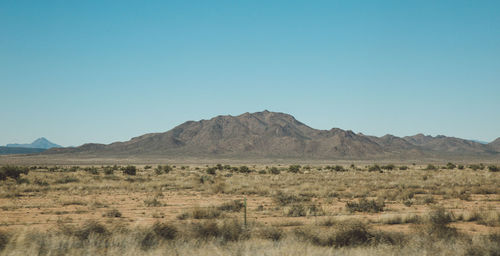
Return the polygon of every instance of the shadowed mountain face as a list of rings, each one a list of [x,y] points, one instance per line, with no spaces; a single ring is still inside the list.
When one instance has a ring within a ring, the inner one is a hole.
[[[62,146],[53,143],[46,139],[47,138],[42,137],[34,141],[30,144],[7,144],[6,147],[25,148],[29,148],[46,149],[55,148],[59,148]]]
[[[494,150],[497,150],[495,151],[500,152],[500,137],[498,138],[494,141],[488,144],[488,146]]]
[[[28,148],[16,147],[12,147],[0,146],[0,155],[22,154],[33,154],[42,152],[46,150],[47,149],[37,148]]]
[[[275,157],[325,159],[371,159],[387,157],[413,157],[432,156],[436,154],[457,155],[467,154],[494,155],[498,154],[491,147],[471,141],[441,136],[434,137],[421,135],[401,138],[390,135],[380,137],[368,136],[334,128],[330,130],[316,130],[296,120],[293,116],[282,113],[264,111],[255,113],[247,113],[237,116],[218,116],[209,120],[193,121],[186,122],[165,133],[153,133],[136,137],[126,142],[118,142],[107,145],[97,144],[88,144],[75,148],[49,150],[47,153],[68,153],[89,154],[101,156],[172,156],[235,157],[260,157],[271,158]]]

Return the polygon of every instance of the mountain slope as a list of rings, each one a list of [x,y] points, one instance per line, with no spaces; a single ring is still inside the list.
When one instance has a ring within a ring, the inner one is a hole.
[[[487,145],[492,149],[498,151],[496,152],[500,152],[500,137],[498,138],[494,141],[488,144]]]
[[[186,122],[164,133],[152,133],[133,138],[125,142],[116,142],[108,145],[96,144],[88,144],[75,148],[55,149],[47,150],[48,154],[60,154],[60,153],[101,156],[178,156],[231,157],[300,158],[331,159],[371,159],[389,157],[415,157],[434,156],[438,154],[453,155],[471,154],[476,155],[493,155],[497,154],[488,146],[473,142],[460,139],[441,136],[434,137],[430,136],[418,135],[402,138],[390,135],[381,137],[367,136],[362,134],[335,128],[328,130],[320,130],[314,129],[300,122],[290,115],[282,113],[264,111],[253,113],[247,113],[237,116],[218,116],[209,120],[193,121]]]
[[[6,147],[25,148],[33,148],[46,149],[55,148],[59,148],[62,146],[53,143],[46,139],[47,138],[42,137],[37,139],[30,144],[7,144]]]

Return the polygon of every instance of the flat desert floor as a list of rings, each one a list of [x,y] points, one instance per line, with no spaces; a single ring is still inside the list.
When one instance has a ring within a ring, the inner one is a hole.
[[[204,165],[197,164],[171,165],[98,165],[3,166],[3,172],[19,172],[4,178],[0,183],[0,254],[9,255],[35,254],[40,255],[91,254],[114,255],[182,255],[186,254],[223,255],[398,255],[432,255],[436,254],[465,255],[498,255],[500,248],[500,175],[494,165],[471,164],[463,165],[392,165],[297,165],[265,164],[227,165],[223,163]]]

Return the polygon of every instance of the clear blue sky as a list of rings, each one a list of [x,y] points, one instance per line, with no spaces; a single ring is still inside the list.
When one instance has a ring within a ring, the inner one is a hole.
[[[15,142],[29,142],[42,136],[65,146],[94,142],[107,143],[126,140],[145,133],[166,131],[187,120],[207,119],[217,115],[261,111],[265,109],[288,113],[312,127],[322,129],[336,127],[379,136],[389,133],[399,136],[421,133],[433,135],[437,134],[490,141],[500,136],[500,1],[184,1],[43,1],[1,0],[0,9],[0,145]]]

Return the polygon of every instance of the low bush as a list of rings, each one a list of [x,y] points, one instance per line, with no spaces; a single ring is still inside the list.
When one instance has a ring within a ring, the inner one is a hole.
[[[276,174],[274,175],[280,174],[280,170],[276,167],[271,167],[269,171],[271,174]]]
[[[0,252],[5,248],[9,241],[9,237],[7,233],[3,231],[0,231]]]
[[[379,171],[380,173],[381,169],[380,166],[376,165],[375,165],[368,167],[368,171],[370,172],[374,172]]]
[[[288,205],[293,203],[297,203],[301,202],[310,201],[311,199],[310,197],[300,196],[302,195],[288,194],[281,191],[279,191],[273,196],[273,200],[277,203],[282,206]]]
[[[136,175],[137,168],[136,167],[136,166],[129,165],[129,166],[124,167],[123,169],[123,173],[127,175]]]
[[[266,227],[262,229],[261,229],[258,234],[261,238],[273,241],[278,241],[284,238],[285,236],[285,235],[282,229],[274,227]]]
[[[288,169],[288,172],[294,173],[298,173],[300,170],[301,166],[299,165],[290,165]]]
[[[112,210],[108,210],[105,214],[104,212],[103,217],[116,218],[120,218],[122,215],[120,211],[116,209],[110,209]]]
[[[381,169],[386,170],[392,170],[396,169],[396,166],[393,164],[387,164],[389,165],[385,165],[381,166]]]
[[[2,166],[0,169],[0,180],[5,180],[8,178],[17,179],[15,180],[19,179],[21,174],[27,175],[29,171],[29,168],[25,167],[15,166]]]
[[[191,213],[191,217],[195,219],[211,219],[218,218],[222,214],[221,210],[218,209],[214,207],[203,207],[205,208],[199,207],[195,207]]]
[[[346,202],[346,209],[351,212],[372,212],[370,213],[382,212],[385,205],[386,204],[382,201],[368,200],[366,198],[362,198],[357,202],[351,202],[353,201]]]
[[[436,170],[439,169],[435,166],[431,164],[428,164],[424,170]]]
[[[492,172],[499,172],[500,170],[500,168],[494,165],[489,165],[488,168],[489,171]]]

